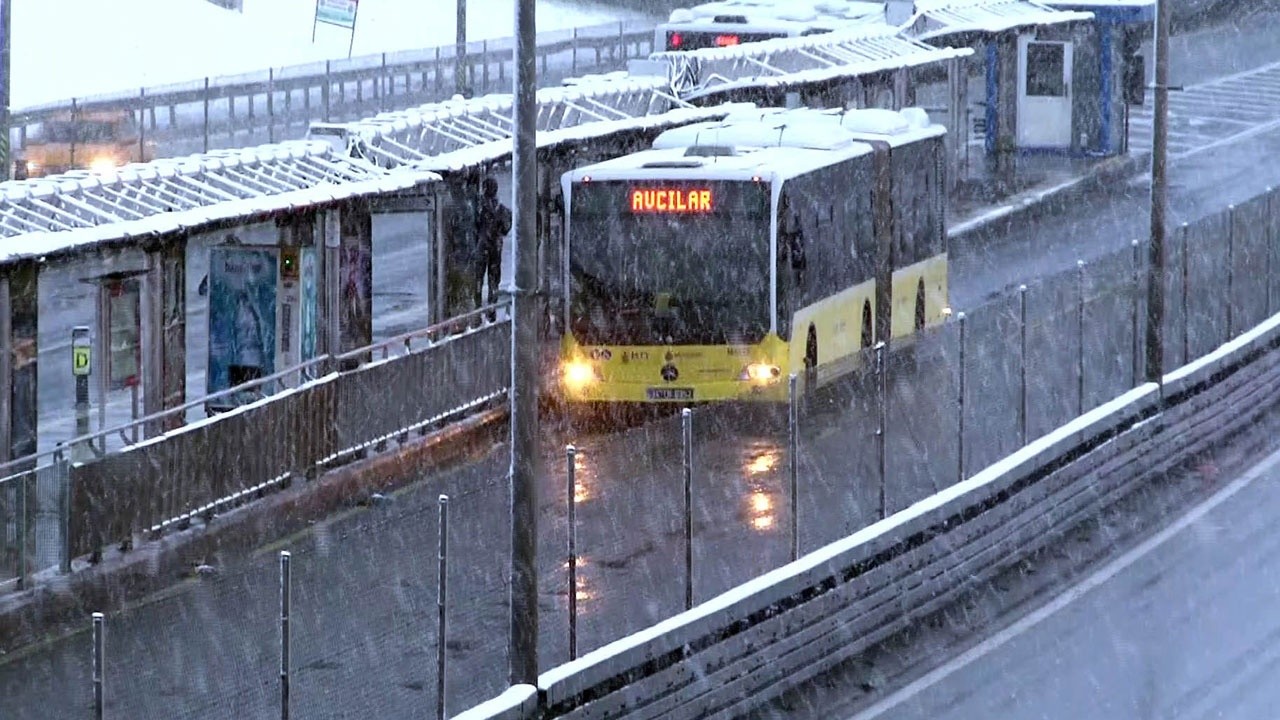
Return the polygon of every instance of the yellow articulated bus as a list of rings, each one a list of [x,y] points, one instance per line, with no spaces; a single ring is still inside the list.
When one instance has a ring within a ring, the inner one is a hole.
[[[128,110],[67,113],[49,119],[40,124],[28,138],[18,157],[15,169],[15,179],[24,179],[60,174],[71,170],[86,169],[101,172],[114,169],[130,163],[151,161],[155,156],[154,142],[142,141],[140,128]]]
[[[942,319],[948,302],[944,191],[944,128],[931,124],[921,109],[824,111],[761,109],[667,131],[655,139],[653,148],[572,171],[561,177],[568,215],[562,276],[566,286],[558,388],[567,404],[624,403],[696,403],[731,400],[785,402],[790,372],[800,373],[802,390],[812,390],[856,368],[863,350],[890,337],[903,338]]]

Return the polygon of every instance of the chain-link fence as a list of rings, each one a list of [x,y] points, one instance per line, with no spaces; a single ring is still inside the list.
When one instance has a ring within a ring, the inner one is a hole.
[[[1020,447],[1143,382],[1147,309],[1148,247],[1139,244],[1029,283],[972,308],[956,309],[947,321],[885,351],[867,350],[854,373],[822,391],[796,415],[796,471],[792,474],[788,409],[716,405],[598,434],[559,431],[545,435],[539,476],[540,662],[546,668],[569,660],[572,633],[578,656],[683,611],[688,593],[699,603],[785,563],[792,557],[837,540],[980,471]],[[438,493],[451,496],[448,620],[443,646],[448,711],[459,712],[506,687],[510,522],[505,450],[497,450],[320,524],[245,561],[211,558],[201,581],[107,618],[107,715],[186,717],[236,713],[258,716],[276,713],[280,704],[279,549],[292,552],[291,704],[300,717],[428,715],[436,699]],[[1164,276],[1166,371],[1204,354],[1272,314],[1278,280],[1271,274],[1280,239],[1270,194],[1171,232]],[[15,717],[44,717],[50,707],[74,717],[92,702],[88,635],[69,639],[0,666],[0,696],[14,698]],[[361,394],[388,386],[370,365]],[[352,421],[382,434],[375,413]],[[420,374],[394,381],[397,387],[430,381]],[[571,591],[569,538],[576,556]]]

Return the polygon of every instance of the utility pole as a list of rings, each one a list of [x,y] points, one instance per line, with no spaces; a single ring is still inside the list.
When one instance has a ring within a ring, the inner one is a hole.
[[[536,546],[536,482],[539,454],[538,395],[540,350],[538,324],[536,206],[537,199],[536,112],[535,0],[516,0],[516,67],[513,110],[514,139],[513,176],[514,277],[504,281],[504,292],[510,297],[512,310],[512,371],[510,387],[511,477],[511,518],[512,522],[510,683],[536,685],[538,673],[537,654],[538,624]]]
[[[0,0],[0,183],[10,179],[13,165],[12,153],[10,146],[10,91],[11,69],[11,0]]]
[[[1164,286],[1167,191],[1168,87],[1170,20],[1168,10],[1168,0],[1156,0],[1155,29],[1153,47],[1155,58],[1153,134],[1151,166],[1149,271],[1148,276],[1145,380],[1162,384],[1164,349]]]
[[[467,0],[456,0],[455,82],[456,94],[466,97],[467,93],[467,39],[466,19],[467,13]]]

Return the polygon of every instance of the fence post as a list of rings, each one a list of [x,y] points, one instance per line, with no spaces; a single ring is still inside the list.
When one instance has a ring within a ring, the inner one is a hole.
[[[24,473],[15,478],[17,488],[16,501],[16,537],[18,550],[17,555],[17,590],[23,590],[27,588],[28,565],[28,537],[29,533],[28,522],[28,495],[27,488],[29,479]]]
[[[279,556],[280,564],[280,649],[280,720],[288,720],[290,712],[290,643],[291,569],[290,565],[291,555],[290,551],[281,551]]]
[[[885,344],[882,340],[874,346],[875,360],[875,371],[877,378],[877,418],[876,441],[877,458],[879,481],[879,495],[878,499],[879,519],[887,518],[887,490],[886,486],[887,466],[886,436],[887,414],[887,384],[886,379],[887,373],[885,353]]]
[[[331,79],[331,61],[326,60],[325,64],[324,83],[322,90],[322,96],[323,114],[324,122],[331,122],[330,100],[332,80]]]
[[[54,460],[57,471],[60,493],[59,498],[60,502],[59,519],[61,534],[61,538],[59,550],[59,566],[61,574],[67,574],[71,573],[70,526],[71,504],[71,493],[69,473],[70,463],[59,449],[54,455]]]
[[[1266,241],[1264,245],[1265,249],[1265,275],[1267,279],[1266,296],[1266,309],[1265,316],[1269,318],[1272,314],[1272,289],[1273,283],[1271,279],[1272,265],[1272,256],[1274,239],[1271,232],[1274,221],[1272,215],[1272,210],[1274,191],[1273,187],[1269,186],[1265,189],[1267,197],[1264,223]]]
[[[1190,276],[1189,269],[1189,224],[1184,222],[1180,226],[1182,258],[1182,317],[1183,321],[1182,336],[1183,351],[1182,364],[1185,365],[1191,361],[1189,346],[1189,330],[1190,326],[1189,307],[1189,280]]]
[[[799,524],[798,467],[798,396],[797,391],[798,375],[793,372],[789,374],[788,383],[788,470],[790,490],[791,516],[791,540],[790,557],[792,561],[797,560],[799,553]]]
[[[482,80],[484,89],[484,93],[490,92],[489,67],[490,58],[488,50],[488,39],[482,40]],[[544,70],[545,73],[545,65]]]
[[[204,81],[203,104],[203,149],[206,154],[209,150],[210,142],[210,96],[209,98],[210,83],[209,78],[205,76]]]
[[[1085,323],[1085,285],[1084,276],[1086,263],[1082,260],[1077,260],[1077,269],[1078,302],[1077,313],[1078,347],[1078,385],[1077,389],[1078,401],[1078,410],[1077,415],[1083,415],[1085,411],[1085,365],[1084,361],[1085,351],[1085,337],[1084,333]]]
[[[275,143],[274,126],[274,68],[268,68],[268,84],[266,100],[266,108],[268,120],[268,127],[269,133],[268,137],[269,143]]]
[[[387,85],[389,80],[387,69],[386,54],[384,51],[381,55],[381,70],[377,84],[378,92],[378,106],[380,111],[385,111],[386,107],[386,99],[389,92]],[[390,84],[395,85],[392,81]]]
[[[436,707],[438,720],[444,720],[446,716],[446,678],[447,588],[448,526],[448,507],[449,499],[447,495],[441,494],[438,499],[439,507],[438,573],[437,616],[437,688]]]
[[[146,155],[146,88],[142,86],[139,91],[138,125],[139,131],[139,162],[148,162],[149,158]]]
[[[1227,207],[1227,259],[1226,263],[1227,273],[1226,302],[1226,341],[1230,341],[1234,336],[1234,313],[1233,309],[1234,299],[1233,293],[1234,279],[1234,217],[1237,207],[1230,203]]]
[[[577,656],[577,589],[576,566],[577,561],[576,540],[576,447],[571,444],[566,447],[567,495],[568,592],[569,659],[574,660]]]
[[[73,133],[69,146],[68,165],[74,167],[76,162],[75,158],[78,133]],[[71,100],[71,119],[74,126],[79,120],[78,100],[74,96]]]
[[[684,408],[681,413],[682,437],[682,464],[684,507],[685,571],[686,584],[685,591],[685,610],[690,609],[693,605],[693,527],[692,516],[693,512],[692,497],[692,417],[690,408]]]
[[[965,360],[965,324],[966,317],[964,312],[957,313],[958,331],[959,357],[959,372],[957,397],[958,401],[958,450],[957,454],[958,470],[958,482],[963,481],[965,477],[964,437],[965,433],[965,397],[966,383]]]
[[[105,661],[104,614],[100,612],[93,612],[92,617],[92,639],[93,649],[92,672],[94,718],[101,720],[104,716],[104,687]]]
[[[1130,242],[1133,250],[1133,271],[1132,275],[1133,289],[1132,336],[1132,368],[1133,374],[1131,386],[1136,388],[1139,384],[1141,375],[1140,343],[1139,335],[1140,329],[1140,304],[1142,274],[1140,268],[1141,263],[1140,244],[1139,240],[1134,239]]]
[[[1028,418],[1027,349],[1027,286],[1023,283],[1019,288],[1020,312],[1020,389],[1019,430],[1020,446],[1025,446],[1029,440],[1027,430]]]
[[[620,61],[626,59],[625,30],[623,21],[619,20],[618,23],[618,52],[616,59]]]
[[[577,72],[578,37],[578,28],[574,27],[572,31],[571,58],[571,76],[576,76]]]

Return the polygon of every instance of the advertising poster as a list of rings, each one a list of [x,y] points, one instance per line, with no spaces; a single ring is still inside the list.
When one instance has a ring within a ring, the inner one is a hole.
[[[11,398],[11,417],[10,460],[34,454],[37,450],[37,388],[38,276],[36,265],[25,265],[9,270],[12,344],[12,358],[13,378]]]
[[[108,362],[109,376],[109,389],[116,390],[134,386],[140,382],[141,324],[140,306],[141,296],[141,282],[135,278],[109,283],[106,288],[109,337]]]
[[[163,341],[161,390],[164,409],[179,407],[185,403],[186,369],[186,247],[180,243],[173,243],[163,249],[160,261],[162,268],[162,315],[161,319]],[[181,425],[182,417],[175,415],[166,420],[165,430],[173,429]]]
[[[358,4],[358,0],[317,0],[315,21],[338,26],[354,30]]]
[[[300,252],[301,275],[300,322],[300,361],[304,362],[315,357],[317,352],[318,316],[318,265],[315,247],[301,247]]]
[[[340,352],[347,352],[372,344],[372,217],[366,204],[351,204],[340,211],[340,228],[341,248],[340,271],[339,330],[341,335]]]
[[[207,392],[211,393],[272,374],[275,366],[276,328],[277,254],[273,248],[223,246],[210,248],[208,330],[209,352],[207,375]]]

